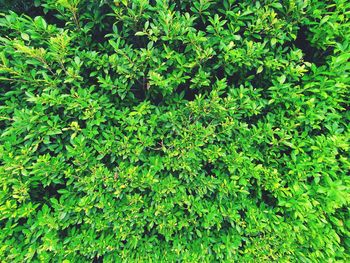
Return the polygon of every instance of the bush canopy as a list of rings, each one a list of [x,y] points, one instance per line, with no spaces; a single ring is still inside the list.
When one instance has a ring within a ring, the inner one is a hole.
[[[105,0],[1,0],[0,8],[0,262],[308,262],[350,262],[350,220],[349,213],[350,191],[349,162],[350,78],[350,2],[346,0],[323,1],[317,0],[216,1],[206,0],[123,0],[119,1]]]

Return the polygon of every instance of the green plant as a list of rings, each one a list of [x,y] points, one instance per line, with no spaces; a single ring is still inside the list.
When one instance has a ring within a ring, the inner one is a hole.
[[[350,233],[349,207],[350,197],[349,161],[350,5],[346,0],[322,1],[280,1],[186,0],[182,1],[150,0],[120,1],[48,0],[21,1],[12,8],[7,2],[0,6],[0,163],[0,262],[84,262],[88,261],[119,262],[254,262],[258,260],[285,262],[345,262],[349,261]]]

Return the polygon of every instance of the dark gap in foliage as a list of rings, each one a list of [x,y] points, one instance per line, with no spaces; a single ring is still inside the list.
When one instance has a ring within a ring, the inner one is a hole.
[[[244,251],[244,249],[247,244],[246,240],[245,239],[247,238],[243,237],[242,238],[241,243],[239,247],[241,251]]]
[[[67,158],[65,161],[65,162],[68,166],[73,167],[75,166],[74,161],[75,160],[71,157],[72,158]],[[67,155],[67,150],[66,153]]]
[[[127,46],[129,46],[134,49],[146,48],[148,43],[148,36],[144,35],[142,36],[136,35],[135,36],[136,32],[143,31],[143,24],[147,21],[142,22],[140,26],[135,26],[141,21],[139,21],[133,26],[132,31],[128,32],[128,37],[124,38],[126,47]],[[121,32],[125,31],[125,29],[122,21],[118,21],[118,23],[115,23],[114,26],[117,30],[118,33]],[[111,32],[107,32],[106,35],[109,34],[115,34],[112,29]],[[153,21],[150,19],[148,19],[149,22]],[[122,38],[124,36],[121,34]]]
[[[174,0],[175,4],[175,6],[174,11],[185,12],[192,13],[191,8],[190,10],[190,6],[186,1],[180,0]]]
[[[206,173],[206,175],[210,176],[214,176],[216,177],[215,173],[213,173],[214,165],[211,163],[207,162],[203,165],[203,169]]]
[[[187,188],[186,189],[186,195],[190,196],[193,195],[193,189]]]
[[[187,46],[187,45],[182,43],[181,41],[177,41],[178,43],[178,45],[172,45],[171,48],[181,54],[186,54],[184,53]]]
[[[180,93],[184,92],[184,99],[188,101],[193,101],[198,93],[199,95],[199,90],[197,89],[192,89],[188,86],[190,86],[190,80],[186,80],[186,83],[180,84],[177,88],[175,92],[179,94],[182,94]]]
[[[116,161],[112,162],[112,156],[111,154],[107,154],[99,161],[104,164],[104,166],[108,168],[109,170],[113,170],[115,167],[116,166],[115,162]]]
[[[121,240],[121,243],[125,246],[127,244],[127,240]],[[123,245],[122,248],[124,248]]]
[[[263,232],[259,232],[255,234],[247,234],[245,235],[251,238],[257,238],[261,237],[264,233]]]
[[[95,26],[94,27],[91,31],[92,32],[91,34],[92,42],[95,43],[103,43],[107,41],[105,40],[108,40],[105,36],[113,33],[113,29],[112,24],[113,26],[113,21],[112,17],[108,17],[108,16],[103,18],[101,24],[103,25],[107,25],[107,28],[105,28],[101,30]],[[110,6],[105,4],[101,7],[100,8],[101,13],[104,14],[113,13],[113,11]]]
[[[326,62],[326,57],[331,54],[332,54],[333,50],[333,48],[327,48],[327,50],[323,51],[322,51],[311,45],[310,41],[308,39],[308,35],[312,34],[308,28],[308,27],[304,25],[300,27],[298,31],[296,40],[293,42],[295,46],[303,51],[304,55],[304,60],[315,64],[318,66],[324,65]]]
[[[146,224],[143,227],[143,229],[142,238],[146,238],[152,236],[153,236],[157,233],[157,229],[158,225],[159,224],[153,223],[153,225],[150,229],[149,226],[150,225]]]
[[[133,192],[133,195],[147,196],[153,191],[149,188],[134,188],[132,194]],[[145,207],[141,207],[143,208],[140,208],[143,212],[144,208]]]
[[[270,78],[264,78],[264,74],[257,74],[253,73],[254,77],[250,82],[253,87],[260,88],[265,91],[266,90],[273,85],[271,76]],[[261,96],[261,98],[265,99],[269,99],[270,98],[268,93],[266,92],[260,92]],[[253,72],[256,72],[256,69],[254,69]]]
[[[291,155],[293,149],[289,147],[286,147],[282,148],[281,146],[279,153],[279,154],[281,157],[284,156],[290,156],[290,153]]]
[[[242,71],[236,73],[236,81],[235,85],[238,86],[242,85],[245,86],[248,84],[246,83],[251,83],[251,80],[255,78],[253,77],[256,76],[256,69],[254,68],[248,68],[245,66],[243,66],[239,69]]]
[[[218,79],[222,79],[226,77],[227,78],[225,70],[223,65],[222,65],[219,67],[218,68],[215,73],[215,75]]]
[[[258,206],[260,206],[261,202],[262,200],[265,204],[266,204],[271,207],[276,207],[277,203],[278,200],[273,195],[271,192],[263,189],[261,191],[261,201],[259,199],[258,202]]]
[[[251,179],[254,181],[252,182],[251,183],[251,187],[249,189],[249,194],[251,198],[256,199],[257,199],[258,194],[257,190],[258,188],[257,183],[255,178]]]
[[[338,148],[338,154],[335,155],[335,158],[337,161],[338,168],[339,167],[345,171],[347,171],[344,173],[348,176],[350,176],[350,170],[348,166],[345,162],[339,160],[342,158],[347,159],[347,160],[350,159],[350,152],[348,151],[343,150]]]
[[[274,210],[276,215],[276,216],[285,217],[290,217],[289,213],[287,214],[279,207],[278,206],[278,201],[277,199],[276,207],[278,207]]]
[[[344,112],[350,113],[350,101],[346,101],[344,102],[340,102],[339,105],[344,108]]]
[[[252,126],[257,124],[259,120],[260,121],[261,121],[265,119],[266,115],[270,112],[270,108],[268,107],[264,107],[259,114],[253,115],[242,119],[242,121],[246,122],[250,128]]]
[[[239,85],[241,81],[239,80],[242,78],[241,74],[237,72],[233,73],[227,73],[225,68],[225,64],[223,64],[215,70],[213,74],[214,76],[215,77],[220,80],[224,78],[226,78],[226,82],[228,87],[234,86],[238,86]],[[226,91],[223,95],[225,98],[227,95]],[[244,74],[243,79],[245,79],[245,75]]]
[[[62,189],[65,189],[66,185],[65,183],[59,184],[55,184],[51,183],[51,184],[47,186],[43,186],[43,185],[44,184],[40,183],[36,187],[30,188],[29,193],[30,196],[32,201],[39,203],[46,203],[50,198],[54,198],[58,200],[61,196],[61,195],[58,191]]]
[[[155,144],[151,146],[151,149],[150,147],[146,147],[147,151],[148,154],[149,152],[149,156],[152,156],[154,154],[160,157],[162,157],[166,154],[165,153],[162,149],[163,142],[161,141],[163,140],[158,140]]]
[[[238,79],[239,81],[239,73],[237,72],[235,73],[234,73],[230,75],[229,76],[226,72],[227,85],[230,86],[238,86],[239,82]]]
[[[96,255],[93,259],[93,261],[91,262],[96,263],[102,263],[103,261],[103,256],[98,256]]]
[[[132,43],[135,48],[146,48],[148,44],[148,36],[135,36],[133,40],[134,40],[133,43]]]
[[[27,223],[28,219],[24,217],[20,217],[22,218],[18,218],[20,219],[16,222],[18,222],[18,225],[23,226]]]
[[[256,165],[263,165],[263,163],[264,161],[262,157],[256,157],[250,161]],[[265,149],[265,145],[260,143],[255,146],[262,150]]]
[[[256,200],[257,206],[260,207],[261,203],[265,203],[268,206],[274,208],[272,207],[276,207],[277,203],[278,200],[276,199],[270,191],[263,189],[260,188],[262,187],[257,185],[257,180],[254,178],[252,178],[251,185],[249,192],[251,197]],[[261,189],[261,191],[257,190],[260,189]]]
[[[161,241],[163,241],[164,243],[165,239],[165,236],[163,234],[157,233],[156,235],[158,240]],[[168,243],[170,243],[169,241]]]
[[[239,209],[238,211],[238,215],[239,214],[241,219],[244,220],[245,220],[246,216],[246,211],[243,209]]]
[[[59,28],[64,28],[65,24],[65,21],[61,20],[56,17],[56,13],[53,11],[50,10],[48,11],[42,15],[47,22],[48,24],[52,24],[58,27]]]
[[[34,1],[32,0],[2,0],[0,3],[0,12],[7,12],[10,10],[17,13],[18,14],[27,13],[27,14],[31,12],[36,12],[36,9],[39,9],[34,7]]]
[[[140,207],[138,212],[141,214],[143,214],[145,209],[143,206],[141,207]]]
[[[45,14],[43,8],[41,7],[35,7],[34,9],[34,5],[32,9],[31,7],[28,11],[23,12],[25,13],[29,16],[33,18],[37,16],[40,16],[45,18],[45,20],[49,22],[50,16],[50,14],[48,17],[48,14]],[[58,22],[59,21],[57,18],[55,22]],[[60,25],[63,27],[64,25],[65,24]],[[52,23],[55,24],[57,23]]]
[[[199,18],[195,20],[194,24],[194,28],[198,31],[202,31],[206,32],[206,29],[208,25],[207,26],[207,22],[206,24],[200,16]]]
[[[340,155],[341,151],[342,150],[338,150],[340,153],[338,153],[335,155],[335,159],[338,161],[339,161],[341,157],[341,153]]]
[[[333,5],[328,5],[326,9],[327,9],[327,12],[331,13],[335,11],[337,7],[337,5],[335,4],[331,4]]]
[[[161,104],[162,104],[162,103],[164,99],[163,95],[160,93],[156,93],[158,94],[153,95],[151,99],[152,104],[158,106]]]
[[[46,111],[49,116],[50,111],[49,113],[50,109],[51,110],[55,112],[55,114],[57,114],[58,115],[60,120],[64,120],[66,118],[65,107],[63,106],[56,106],[58,107],[54,106],[56,107],[51,107],[46,110],[48,111]]]
[[[221,223],[221,229],[223,230],[227,230],[233,227],[232,226],[232,225],[229,219],[228,218],[224,218],[222,222]]]
[[[186,216],[190,216],[191,214],[189,210],[189,208],[187,204],[185,203],[183,203],[182,211],[183,211]]]
[[[276,133],[273,133],[273,137],[278,141],[282,138]]]
[[[48,24],[53,24],[57,26],[58,27],[62,28],[65,26],[65,22],[59,19],[55,16],[56,13],[52,11],[49,11],[45,13],[42,7],[41,6],[35,7],[34,2],[33,0],[6,0],[1,4],[0,2],[0,11],[4,10],[5,11],[11,10],[15,12],[20,15],[21,14],[25,14],[33,18],[37,16],[41,16],[45,19]]]
[[[313,176],[308,176],[307,178],[307,182],[310,184],[312,184],[314,181],[315,177]]]
[[[350,248],[350,245],[347,240],[349,238],[347,234],[342,231],[339,231],[339,224],[341,221],[343,225],[349,217],[349,213],[348,206],[344,205],[334,210],[333,216],[333,220],[332,220],[330,215],[327,215],[327,220],[330,224],[331,225],[333,230],[337,233],[340,239],[340,243],[342,246]],[[337,220],[339,220],[337,225]]]
[[[146,223],[143,227],[143,231],[142,238],[148,237],[151,233],[151,230],[152,232],[154,225],[149,231],[148,226]]]
[[[48,154],[49,155],[52,157],[57,157],[58,153],[62,151],[64,146],[62,145],[61,141],[56,144],[51,144],[47,145],[42,142],[38,148],[38,152],[42,155]],[[54,148],[54,145],[56,145],[58,146]]]
[[[135,99],[137,99],[139,101],[144,101],[146,98],[146,93],[144,89],[138,87],[138,85],[134,85],[130,90]]]
[[[2,133],[10,124],[11,123],[7,120],[0,120],[0,132]],[[1,163],[1,159],[0,161]]]
[[[61,239],[65,239],[68,235],[68,228],[65,228],[63,229],[59,231],[58,230],[58,235],[60,238]]]
[[[77,121],[79,126],[81,129],[86,129],[87,125],[86,120],[78,119],[76,119],[76,123]]]

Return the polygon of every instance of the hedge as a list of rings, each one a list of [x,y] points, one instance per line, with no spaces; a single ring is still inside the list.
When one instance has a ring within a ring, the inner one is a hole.
[[[349,175],[350,111],[350,3],[346,0],[268,0],[264,1],[158,0],[33,0],[2,0],[0,7],[0,262],[302,262],[350,262],[350,179]]]

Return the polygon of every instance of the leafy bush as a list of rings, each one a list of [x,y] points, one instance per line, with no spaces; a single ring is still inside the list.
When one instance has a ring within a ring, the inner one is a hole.
[[[349,204],[350,200],[349,158],[350,4],[347,0],[324,1],[314,0],[221,1],[201,0],[191,1],[142,0],[128,1],[47,0],[23,1],[2,1],[0,49],[0,186],[0,256],[1,262],[120,262],[253,262],[257,260],[285,262],[345,262],[349,260],[350,236]]]

